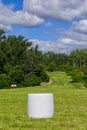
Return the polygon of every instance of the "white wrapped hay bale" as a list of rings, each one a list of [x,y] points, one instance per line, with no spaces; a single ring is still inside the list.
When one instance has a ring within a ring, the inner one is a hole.
[[[34,118],[49,118],[53,117],[54,113],[54,101],[53,94],[49,93],[40,93],[38,94],[29,94],[28,97],[28,116]]]

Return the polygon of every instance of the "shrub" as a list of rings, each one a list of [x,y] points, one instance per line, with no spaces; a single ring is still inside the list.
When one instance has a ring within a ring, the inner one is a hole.
[[[72,76],[73,82],[81,82],[84,76],[84,75],[83,71],[82,71],[78,69],[73,69],[73,71],[71,71],[70,75]]]
[[[5,88],[9,88],[10,86],[10,78],[5,74],[0,74],[0,89]]]
[[[58,65],[58,70],[61,71],[68,73],[69,74],[72,70],[73,72],[73,67],[70,65],[60,65],[59,67]]]
[[[55,62],[52,61],[52,63],[51,61],[47,67],[47,71],[52,71],[50,72],[55,71],[57,70],[57,66]]]
[[[33,74],[40,78],[41,82],[45,82],[49,81],[49,77],[42,67],[40,66],[37,67],[39,68],[36,68],[35,74]]]
[[[30,86],[40,85],[41,81],[41,78],[36,76],[37,75],[32,75],[31,77],[27,77],[25,78],[23,84],[22,82],[23,86],[27,86],[25,87]]]
[[[40,76],[42,82],[48,82],[49,81],[49,77],[46,73],[46,72],[43,71]]]
[[[9,74],[8,72],[10,79],[11,77],[11,82],[14,82],[21,83],[21,80],[22,82],[24,78],[24,74],[20,66],[16,65],[18,66],[16,66],[11,69],[10,68]]]
[[[82,79],[82,82],[86,88],[87,86],[87,67],[83,67],[82,69],[84,73],[84,75]]]

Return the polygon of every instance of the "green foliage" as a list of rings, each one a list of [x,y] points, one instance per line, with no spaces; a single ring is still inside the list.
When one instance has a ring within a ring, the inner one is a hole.
[[[62,65],[58,66],[58,71],[62,71],[67,73],[71,73],[69,72],[73,71],[73,66],[65,64],[66,65]]]
[[[56,71],[57,70],[57,66],[55,62],[51,61],[48,65],[47,67],[47,71]]]
[[[58,66],[68,64],[68,55],[64,54],[56,54],[55,62],[57,65]]]
[[[48,82],[49,81],[49,77],[47,73],[46,75],[46,72],[43,71],[43,72],[40,77],[41,77],[42,82]]]
[[[73,82],[81,82],[85,84],[86,86],[87,82],[86,83],[87,79],[87,68],[86,70],[87,66],[87,49],[75,49],[77,50],[73,50],[68,56],[64,54],[56,54],[52,52],[49,52],[46,54],[47,58],[46,62],[46,66],[48,66],[48,70],[50,71],[54,71],[55,70],[67,72],[68,74],[72,76],[73,80]],[[52,64],[54,63],[55,65]],[[57,65],[57,70],[56,68]]]
[[[73,51],[72,51],[69,57],[69,61],[71,65],[75,68],[79,68],[80,66],[80,68],[85,67],[87,66],[87,49],[81,49],[83,50],[77,49]]]
[[[42,57],[42,53],[39,51],[38,50],[38,46],[35,47],[35,48],[31,46],[32,44],[32,43],[25,39],[24,38],[24,37],[20,35],[21,36],[10,36],[6,37],[5,38],[4,33],[1,29],[0,32],[0,74],[5,74],[9,77],[11,82],[17,82],[18,85],[19,83],[21,87],[23,81],[25,81],[25,77],[27,77],[26,82],[28,82],[24,84],[35,85],[41,84],[40,83],[41,81],[45,81],[48,80],[48,77],[46,73],[40,67],[40,65]],[[5,83],[3,79],[3,84],[6,83],[4,84],[8,83],[7,79]]]
[[[5,32],[4,31],[0,29],[0,39],[1,37]]]
[[[69,73],[72,77],[73,81],[74,82],[81,82],[84,76],[84,74],[82,70],[76,69],[72,69],[74,70]]]
[[[17,82],[17,84],[21,83],[23,81],[24,77],[24,73],[20,66],[19,65],[13,66],[11,66],[8,62],[5,66],[4,64],[4,73],[5,73],[9,76],[11,83],[13,82]]]
[[[71,86],[72,77],[65,72],[57,71],[55,72],[48,72],[49,78],[50,76],[53,82],[52,86],[54,87],[56,83],[58,85],[55,87],[60,87],[58,86],[63,87],[67,86],[65,87]]]
[[[19,67],[21,66],[16,65],[18,66],[16,66],[9,70],[9,73],[8,73],[11,80],[11,82],[15,82],[20,83],[22,82],[24,78],[24,74],[21,68]]]
[[[8,75],[2,73],[1,75],[0,73],[0,89],[5,88],[9,88],[10,86],[10,82],[11,82],[9,77],[8,76]]]
[[[57,66],[67,64],[68,62],[68,56],[66,54],[62,54],[58,53],[60,54],[56,54],[53,52],[49,52],[45,54],[45,56],[46,60],[45,58],[47,66],[50,62],[54,62]]]
[[[25,87],[30,86],[40,85],[41,81],[41,78],[36,76],[37,75],[33,75],[30,77],[25,77],[23,84],[22,82],[23,86],[27,86]]]
[[[69,54],[71,55],[61,54],[55,54],[55,53],[50,51],[44,54],[40,51],[38,50],[38,46],[33,47],[31,42],[26,39],[22,36],[21,35],[17,36],[10,36],[6,37],[3,30],[0,30],[0,75],[4,74],[8,76],[6,77],[9,77],[11,82],[16,82],[21,85],[22,85],[21,83],[26,81],[27,82],[26,84],[30,84],[30,79],[32,83],[32,85],[36,83],[37,84],[39,84],[38,80],[39,78],[40,82],[49,81],[49,78],[45,71],[62,71],[66,72],[73,77],[73,82],[81,82],[87,84],[86,82],[87,76],[87,49],[78,49],[74,50]],[[9,84],[8,80],[5,79],[5,77],[4,77],[5,81]],[[3,83],[4,85],[4,80]],[[32,79],[34,80],[31,80]],[[29,83],[28,82],[29,81]]]
[[[26,40],[25,40],[23,36],[17,36],[19,37],[14,36],[10,36],[7,38],[6,45],[6,62],[12,65],[13,66],[18,65],[22,65],[20,64],[24,63],[26,56],[26,52],[27,48],[31,46],[31,42],[29,42]]]
[[[83,83],[86,88],[87,86],[87,67],[83,67],[82,69],[84,73],[84,75],[81,82]]]

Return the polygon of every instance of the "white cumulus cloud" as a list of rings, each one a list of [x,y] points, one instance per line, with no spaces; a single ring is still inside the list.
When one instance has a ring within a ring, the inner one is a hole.
[[[44,22],[44,20],[43,19],[38,17],[39,16],[33,15],[23,10],[14,12],[15,11],[13,11],[11,6],[6,6],[2,4],[4,3],[0,2],[0,25],[3,27],[0,27],[4,29],[5,27],[11,30],[11,25],[27,26],[29,27],[36,26]]]
[[[87,33],[87,19],[83,19],[85,20],[81,20],[78,22],[74,22],[73,25],[73,29],[82,33]]]
[[[87,16],[86,10],[87,6],[87,0],[65,0],[67,1],[63,0],[24,0],[24,10],[25,10],[31,13],[44,18],[51,18],[59,20],[71,20],[75,18],[78,18]]]
[[[12,31],[12,27],[9,25],[0,24],[0,29],[7,31],[7,32]]]
[[[37,39],[33,39],[31,40],[34,46],[37,45],[38,45],[40,50],[44,52],[52,51],[56,53],[63,53],[70,54],[71,51],[76,49],[78,48],[80,49],[87,48],[87,35],[84,33],[77,32],[74,28],[70,28],[69,30],[63,31],[63,35],[59,37],[58,38],[57,40],[53,41],[44,41]]]

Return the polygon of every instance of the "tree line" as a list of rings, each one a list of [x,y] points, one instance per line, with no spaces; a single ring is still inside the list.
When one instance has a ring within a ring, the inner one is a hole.
[[[0,88],[10,88],[10,85],[15,82],[16,83],[18,87],[27,86],[31,86],[40,85],[40,83],[45,81],[45,82],[49,80],[49,78],[45,71],[43,69],[40,65],[38,61],[39,60],[37,54],[37,45],[34,49],[34,47],[32,47],[32,43],[27,40],[22,36],[10,36],[6,37],[4,31],[2,30],[0,30]]]
[[[56,54],[56,53],[50,51],[46,53],[44,53],[38,49],[38,46],[33,47],[32,42],[31,42],[20,35],[18,36],[6,36],[4,31],[2,30],[0,30],[0,88],[10,88],[11,83],[12,83],[16,82],[18,87],[23,87],[40,85],[41,82],[45,82],[49,81],[49,78],[46,72],[47,71],[63,71],[67,73],[71,76],[72,76],[72,82],[80,82],[84,83],[85,86],[87,86],[87,49],[77,49],[72,51],[69,55],[60,53]]]
[[[86,88],[87,86],[87,49],[75,49],[77,50],[73,50],[69,55],[65,54],[56,54],[53,52],[48,52],[45,54],[44,54],[46,58],[44,63],[45,63],[44,65],[46,70],[49,71],[61,71],[65,72],[69,75],[72,76],[72,82],[79,82],[83,83]]]

